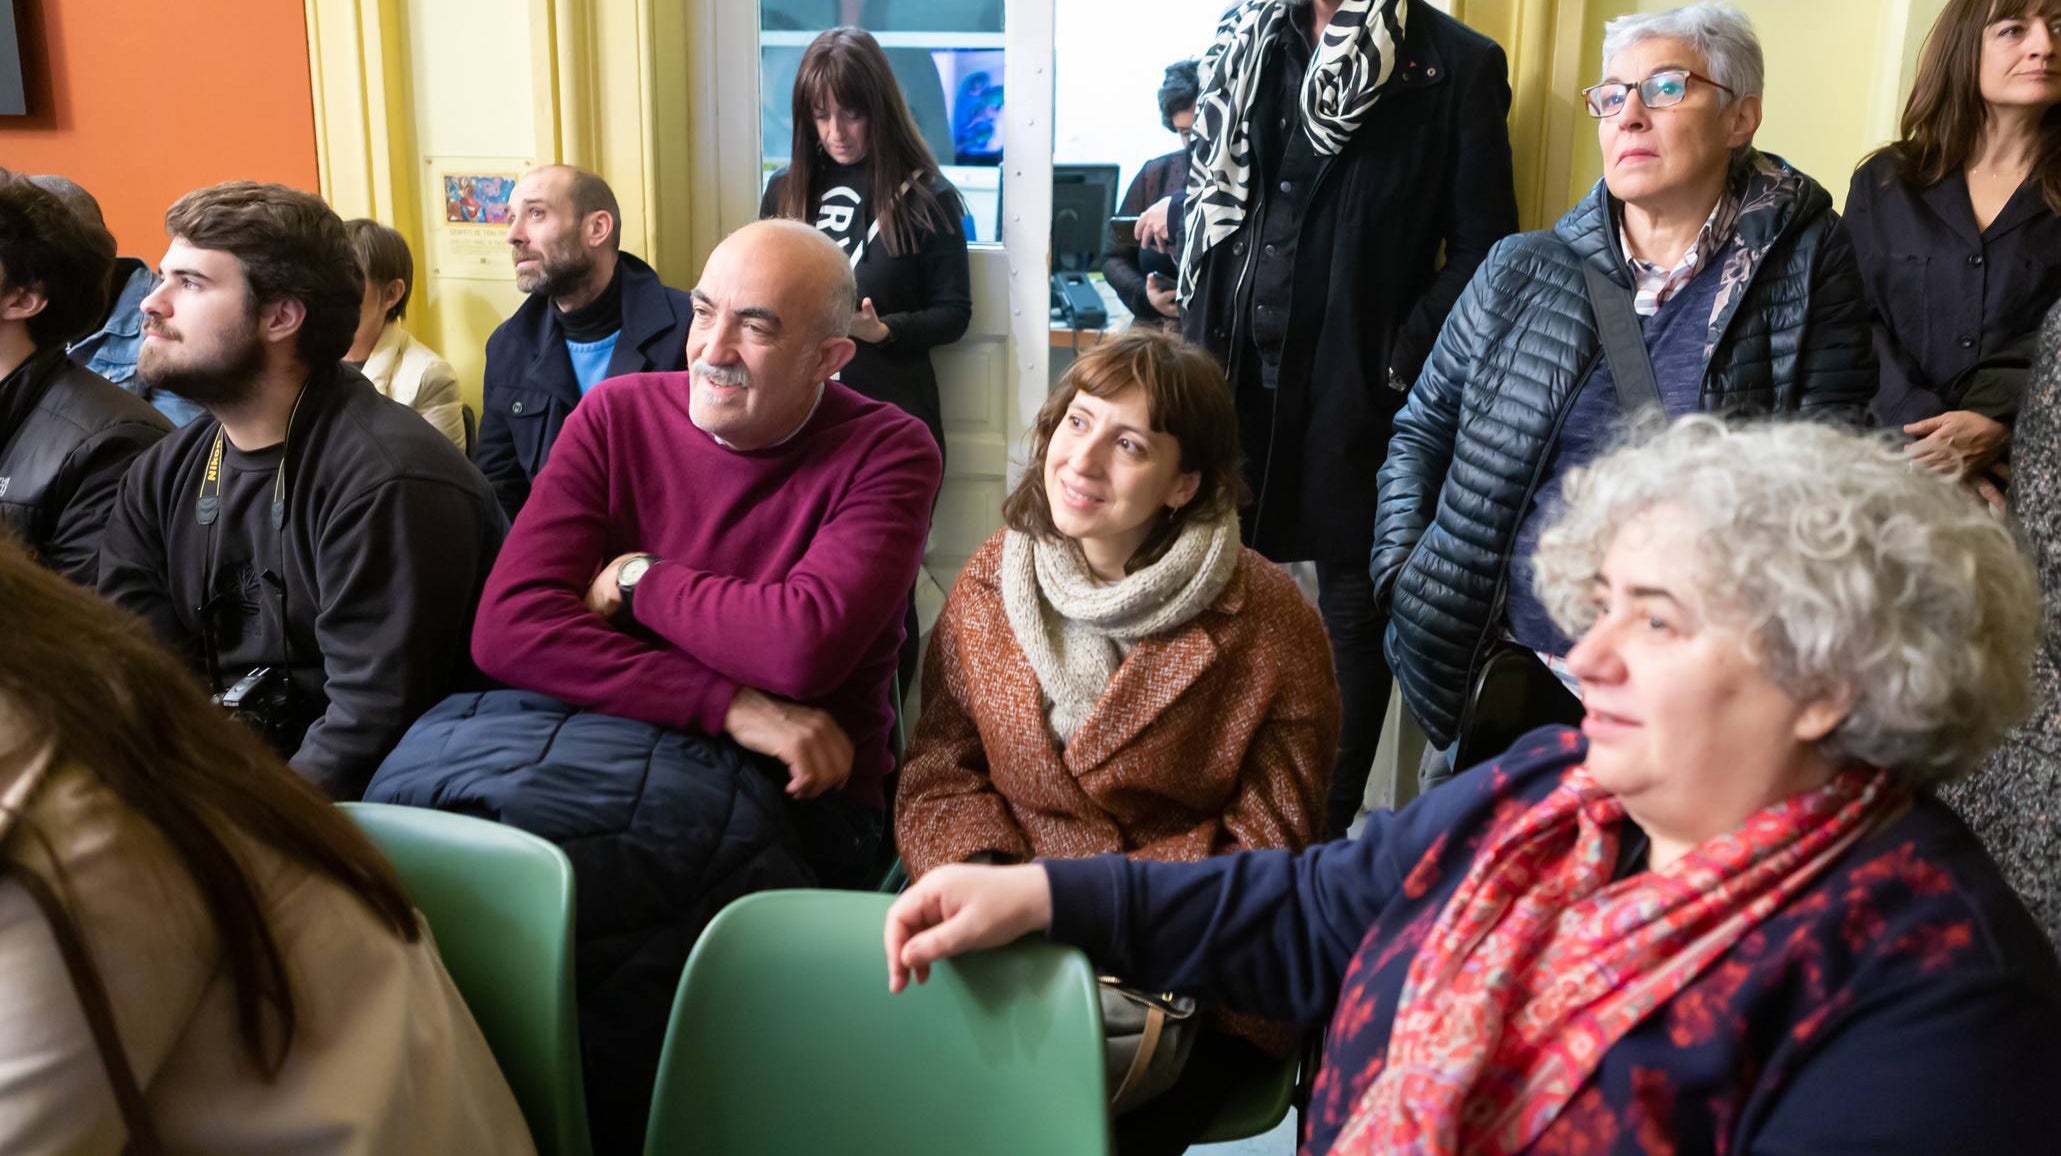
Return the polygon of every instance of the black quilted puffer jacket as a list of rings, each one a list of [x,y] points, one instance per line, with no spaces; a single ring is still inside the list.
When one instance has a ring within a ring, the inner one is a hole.
[[[1599,340],[1580,272],[1585,261],[1603,267],[1621,286],[1631,284],[1602,182],[1550,230],[1513,235],[1495,246],[1458,301],[1395,424],[1380,485],[1371,568],[1378,602],[1391,614],[1385,648],[1407,706],[1437,746],[1452,743],[1473,676],[1502,620],[1514,540],[1544,474],[1570,404],[1600,360]],[[1741,244],[1724,273],[1744,290],[1727,288],[1711,329],[1713,345],[1700,391],[1700,410],[1730,414],[1800,413],[1858,424],[1877,382],[1868,314],[1851,245],[1824,188],[1775,156],[1750,152],[1734,170],[1733,191],[1744,198],[1736,227]]]

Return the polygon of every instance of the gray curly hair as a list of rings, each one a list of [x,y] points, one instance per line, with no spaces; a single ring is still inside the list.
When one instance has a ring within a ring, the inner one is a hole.
[[[1791,421],[1729,426],[1710,416],[1691,416],[1631,440],[1565,480],[1562,503],[1533,560],[1536,590],[1551,616],[1572,637],[1584,632],[1596,615],[1593,582],[1619,528],[1644,511],[1663,506],[1701,542],[1699,600],[1711,622],[1740,631],[1755,662],[1780,688],[1801,699],[1850,695],[1850,712],[1821,744],[1829,756],[1885,768],[1914,788],[1942,781],[1971,769],[2030,708],[2029,666],[2041,629],[2040,589],[2030,560],[2010,528],[1958,485],[1912,468],[1899,450],[1885,441],[1811,422]]]

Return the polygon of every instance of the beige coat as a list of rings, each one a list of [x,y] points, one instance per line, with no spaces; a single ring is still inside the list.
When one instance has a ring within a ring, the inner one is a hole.
[[[0,801],[6,853],[57,884],[107,985],[118,1031],[163,1142],[170,1152],[258,1152],[295,1154],[532,1153],[534,1147],[512,1094],[426,933],[412,945],[391,934],[349,891],[251,842],[241,844],[293,982],[300,1025],[281,1072],[269,1084],[250,1066],[237,1031],[234,994],[197,894],[157,829],[131,811],[88,769],[54,760],[52,748],[1,717]],[[0,884],[0,1150],[15,1156],[121,1153],[126,1141],[122,1119],[67,970],[42,913],[18,881]],[[61,874],[50,871],[50,853],[63,863]]]
[[[461,397],[455,371],[443,358],[394,322],[388,322],[361,370],[380,393],[417,411],[463,452],[465,447]]]

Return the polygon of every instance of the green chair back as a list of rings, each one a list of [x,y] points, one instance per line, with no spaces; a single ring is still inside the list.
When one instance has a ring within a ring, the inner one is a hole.
[[[481,819],[413,807],[351,802],[342,806],[393,865],[433,933],[440,956],[481,1029],[515,1095],[542,1156],[588,1156],[590,1146],[582,1081],[573,968],[574,879],[569,861],[556,845],[519,829]]]
[[[838,1153],[842,1156],[916,1156],[978,1152],[986,1156],[1105,1156],[1109,1150],[1099,1004],[1092,970],[1080,952],[1032,940],[947,961],[933,968],[929,983],[889,996],[881,934],[891,897],[860,892],[778,891],[749,895],[725,908],[704,931],[687,964],[668,1027],[646,1142],[646,1156]]]

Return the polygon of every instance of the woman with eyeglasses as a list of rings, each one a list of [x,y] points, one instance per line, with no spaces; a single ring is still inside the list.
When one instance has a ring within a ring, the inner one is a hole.
[[[1951,0],[1939,15],[1923,47],[1917,78],[1903,113],[1901,139],[1869,156],[1854,174],[1845,209],[1873,316],[1882,383],[1872,411],[1878,421],[1912,437],[1906,452],[1926,467],[1969,480],[1994,499],[1999,493],[1993,472],[2006,455],[2040,320],[2061,294],[2061,30],[2061,0]]]
[[[1387,645],[1405,701],[1437,748],[1446,748],[1488,714],[1470,709],[1484,667],[1516,671],[1529,692],[1497,713],[1517,718],[1510,731],[1579,714],[1561,659],[1571,644],[1533,593],[1529,560],[1568,473],[1596,456],[1636,411],[1800,414],[1858,422],[1874,387],[1875,371],[1855,260],[1826,189],[1782,160],[1752,147],[1762,113],[1763,57],[1750,23],[1730,6],[1703,4],[1613,20],[1605,29],[1603,80],[1581,94],[1597,124],[1605,175],[1589,196],[1549,230],[1512,236],[1496,246],[1460,298],[1396,423],[1382,470],[1372,561],[1377,602],[1392,614]]]

